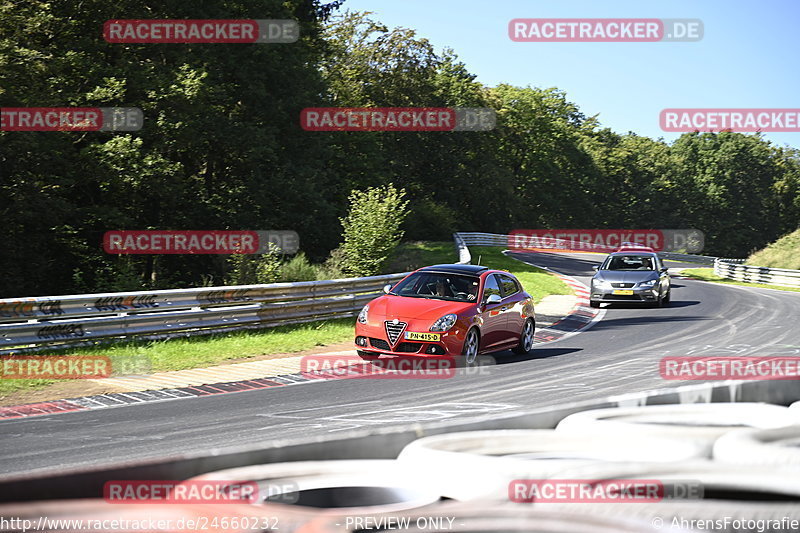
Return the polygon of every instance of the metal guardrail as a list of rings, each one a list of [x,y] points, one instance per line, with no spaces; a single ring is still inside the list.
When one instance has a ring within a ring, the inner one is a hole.
[[[454,235],[460,235],[467,246],[501,246],[508,247],[511,236],[508,235],[476,232],[461,232]],[[713,265],[716,257],[691,254],[684,254],[673,252],[658,252],[658,255],[664,259],[689,262],[709,265]],[[556,242],[562,241],[565,249],[570,243],[570,241],[555,239],[550,239],[554,244],[553,248],[557,248]],[[599,253],[609,253],[608,247],[598,247]]]
[[[59,296],[15,299],[0,299],[0,353],[8,353],[26,349],[81,343],[98,339],[174,333],[206,333],[212,330],[259,326],[266,327],[288,323],[309,322],[325,319],[355,316],[364,304],[378,295],[382,286],[402,279],[407,273],[369,277],[306,282],[168,290]]]
[[[30,298],[0,299],[0,354],[17,353],[62,347],[89,344],[97,340],[120,338],[164,338],[212,333],[224,330],[266,327],[355,316],[367,302],[379,295],[384,284],[396,282],[406,276],[408,272],[378,276],[333,280],[238,286],[57,296]],[[472,260],[465,240],[455,233],[454,239],[460,263],[467,264]]]
[[[712,266],[717,258],[713,256],[706,256],[690,254],[684,254],[672,252],[658,252],[659,257],[663,259],[686,262],[697,263]]]
[[[800,287],[800,270],[781,269],[746,265],[742,264],[745,260],[743,259],[735,259],[717,258],[714,262],[714,273],[719,276],[725,278],[739,281],[780,285],[792,287]]]

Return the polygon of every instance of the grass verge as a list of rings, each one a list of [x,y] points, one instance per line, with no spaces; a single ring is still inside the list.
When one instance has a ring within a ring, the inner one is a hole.
[[[233,331],[214,335],[155,341],[135,341],[61,350],[41,355],[106,356],[110,357],[112,369],[126,369],[115,373],[124,375],[200,368],[219,364],[252,360],[278,358],[294,353],[310,350],[326,345],[344,343],[351,339],[353,331],[353,318],[346,318],[313,323],[281,326],[260,330]],[[35,389],[66,382],[80,382],[85,380],[25,380],[1,379],[0,384],[0,398],[19,390]]]
[[[681,275],[697,280],[749,287],[777,289],[778,290],[793,292],[800,292],[800,288],[788,287],[777,285],[765,284],[759,283],[743,282],[720,277],[715,274],[713,268],[694,268],[692,269],[685,269],[681,271]]]
[[[749,257],[747,261],[747,265],[754,265],[772,268],[793,269],[800,269],[800,229],[797,230],[782,237],[773,243],[761,250],[756,252]]]

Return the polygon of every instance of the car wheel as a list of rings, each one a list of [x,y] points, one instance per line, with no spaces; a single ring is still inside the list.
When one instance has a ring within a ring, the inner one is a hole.
[[[599,308],[600,306],[600,302],[592,301],[590,299],[590,307],[595,308]]]
[[[663,297],[660,293],[657,297],[656,301],[651,304],[651,306],[655,308],[659,308],[663,306]]]
[[[671,289],[668,289],[667,293],[666,294],[663,299],[663,303],[666,304],[670,302],[671,300]]]
[[[523,355],[529,353],[533,346],[533,342],[535,329],[535,322],[529,318],[526,321],[520,336],[519,345],[511,350],[516,354]]]
[[[378,358],[380,354],[372,352],[357,350],[357,355],[366,360],[374,360]]]
[[[472,327],[467,334],[462,352],[465,358],[467,364],[473,364],[477,359],[479,348],[479,336],[476,329]]]

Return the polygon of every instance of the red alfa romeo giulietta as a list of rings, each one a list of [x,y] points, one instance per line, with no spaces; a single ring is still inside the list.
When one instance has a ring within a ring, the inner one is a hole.
[[[399,356],[404,355],[426,355],[431,356],[464,355],[468,364],[474,362],[479,354],[511,349],[518,354],[525,354],[532,348],[535,326],[534,301],[514,276],[507,272],[476,265],[444,264],[425,267],[415,271],[393,286],[384,286],[384,294],[365,305],[358,316],[355,329],[355,343],[358,353],[363,357],[373,357],[383,354]]]

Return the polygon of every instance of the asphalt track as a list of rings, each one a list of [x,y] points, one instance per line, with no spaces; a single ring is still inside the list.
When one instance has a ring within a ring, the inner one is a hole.
[[[456,420],[516,412],[529,408],[681,385],[680,381],[665,381],[659,376],[658,363],[663,356],[800,355],[800,330],[797,326],[798,293],[736,287],[674,278],[670,307],[653,309],[631,306],[608,307],[603,317],[582,333],[536,347],[528,356],[520,357],[508,352],[496,355],[497,364],[469,373],[463,369],[452,379],[411,379],[394,380],[350,379],[319,382],[208,397],[0,421],[0,474],[31,472],[201,452],[232,445],[252,445],[278,438],[307,438],[357,429],[381,428],[417,422]],[[600,254],[524,254],[527,261],[572,276],[587,284]],[[668,261],[669,268],[692,266]]]

